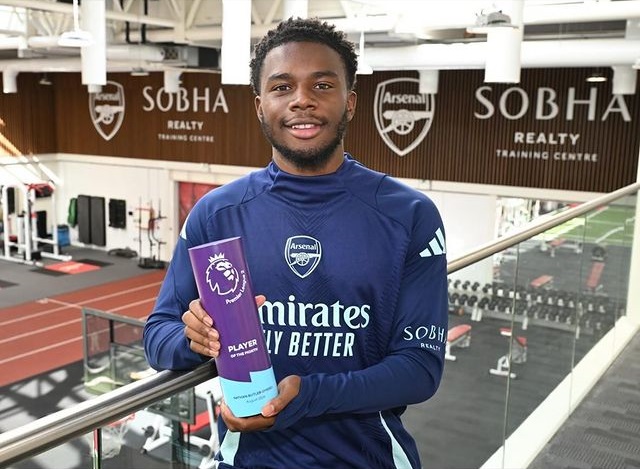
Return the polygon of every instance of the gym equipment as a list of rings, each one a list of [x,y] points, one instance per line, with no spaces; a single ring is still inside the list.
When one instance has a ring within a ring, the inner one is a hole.
[[[138,266],[142,268],[154,268],[161,269],[165,268],[165,262],[160,259],[160,254],[161,246],[167,243],[160,240],[156,235],[157,223],[161,220],[167,218],[161,214],[160,200],[158,203],[158,214],[156,217],[152,204],[147,208],[140,206],[138,208],[139,220],[138,218],[139,248],[140,256]],[[149,246],[149,257],[142,257],[142,231],[146,229]],[[146,221],[143,218],[143,212],[148,212],[148,217]],[[157,245],[157,254],[154,254],[154,249]]]
[[[560,248],[565,248],[570,250],[576,254],[582,254],[582,243],[578,241],[568,240],[564,238],[556,238],[541,244],[541,251],[549,251],[550,257],[555,258],[556,250]]]
[[[471,341],[471,333],[472,327],[468,324],[460,324],[448,330],[447,342],[446,344],[445,359],[448,360],[454,361],[458,358],[451,353],[451,348],[455,346],[461,348],[465,348],[469,346]]]
[[[553,280],[553,276],[549,275],[542,275],[538,277],[531,281],[530,286],[536,288],[542,288],[540,287],[548,288],[552,286]]]
[[[33,264],[45,257],[68,261],[72,256],[60,254],[58,239],[58,233],[54,226],[51,238],[46,236],[46,226],[38,228],[38,210],[36,210],[36,201],[39,205],[50,202],[49,212],[53,221],[57,220],[55,197],[56,193],[54,179],[58,179],[34,157],[18,155],[2,161],[0,172],[1,199],[3,208],[2,229],[4,248],[2,259],[16,262]],[[51,252],[42,252],[37,249],[43,244],[52,246]],[[15,221],[15,235],[10,232]],[[15,214],[14,220],[9,216]]]
[[[593,260],[591,268],[586,282],[586,286],[589,292],[595,292],[603,287],[600,282],[600,280],[605,267],[605,262],[598,260]]]
[[[511,370],[511,365],[525,363],[527,359],[527,341],[526,337],[520,336],[514,336],[511,328],[500,328],[500,334],[503,336],[508,338],[510,345],[508,353],[498,358],[497,364],[496,368],[489,369],[489,373],[493,375],[508,377],[512,379],[516,378],[517,374]]]
[[[196,398],[203,399],[206,403],[207,411],[196,416],[195,424],[189,425],[183,422],[180,427],[188,444],[195,446],[203,457],[197,469],[212,469],[218,466],[213,458],[219,447],[219,439],[217,429],[217,419],[222,398],[222,392],[218,377],[197,385],[194,389]],[[166,444],[171,444],[174,428],[172,428],[170,420],[158,414],[151,424],[143,429],[147,438],[141,449],[141,453],[146,454]],[[210,438],[206,439],[194,434],[208,425],[210,429]]]

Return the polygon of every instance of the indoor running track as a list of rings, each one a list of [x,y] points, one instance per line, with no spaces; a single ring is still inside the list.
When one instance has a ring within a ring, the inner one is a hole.
[[[153,307],[165,270],[159,270],[151,273],[84,289],[7,308],[0,310],[0,387],[23,380],[30,377],[65,366],[83,359],[82,317],[81,310],[85,307],[130,317],[144,321]]]

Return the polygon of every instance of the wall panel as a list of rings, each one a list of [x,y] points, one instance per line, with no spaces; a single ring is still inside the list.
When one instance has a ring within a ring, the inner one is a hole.
[[[439,91],[434,95],[419,95],[417,88],[417,72],[381,72],[357,78],[358,105],[356,115],[348,129],[344,146],[359,160],[374,169],[405,178],[598,192],[607,192],[635,181],[638,160],[640,107],[637,95],[612,96],[610,82],[593,84],[584,81],[590,69],[573,68],[569,69],[523,69],[520,85],[483,84],[483,70],[441,71]],[[180,95],[169,95],[162,90],[162,73],[152,73],[144,78],[120,73],[108,75],[109,82],[100,94],[89,95],[77,74],[56,74],[53,88],[37,85],[38,74],[19,74],[19,94],[0,96],[0,117],[6,123],[0,130],[23,153],[57,152],[259,167],[269,162],[271,150],[265,140],[255,115],[254,98],[248,86],[221,86],[219,74],[184,73]]]

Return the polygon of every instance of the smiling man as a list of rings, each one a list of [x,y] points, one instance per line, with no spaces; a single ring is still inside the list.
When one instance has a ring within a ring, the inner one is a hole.
[[[279,395],[266,404],[259,415],[239,419],[223,404],[220,422],[221,447],[216,457],[220,468],[363,468],[421,468],[419,451],[400,419],[407,405],[427,400],[436,392],[442,375],[447,332],[446,246],[441,218],[434,204],[424,195],[383,174],[365,168],[343,149],[343,137],[356,109],[355,78],[357,60],[352,43],[334,27],[316,20],[291,19],[280,24],[257,44],[251,66],[256,114],[273,151],[271,165],[205,195],[194,207],[183,228],[154,309],[145,326],[144,339],[148,361],[155,369],[189,369],[219,354],[222,339],[199,301],[187,249],[212,241],[241,235],[255,291],[262,294],[256,300],[278,386]]]

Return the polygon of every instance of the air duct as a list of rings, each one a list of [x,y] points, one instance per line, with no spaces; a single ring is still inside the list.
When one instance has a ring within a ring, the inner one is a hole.
[[[640,40],[610,39],[593,39],[588,40],[554,41],[523,41],[521,48],[521,66],[527,68],[597,67],[617,65],[627,65],[632,66],[640,55]],[[447,69],[484,69],[489,51],[486,42],[460,44],[426,44],[393,48],[385,47],[372,47],[367,49],[367,61],[376,71],[391,70]]]

